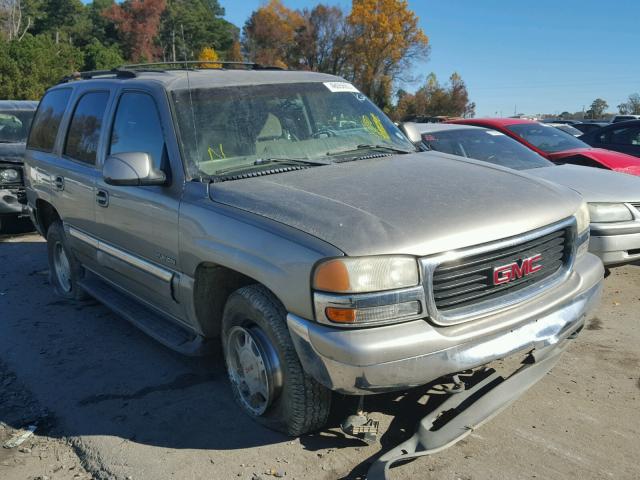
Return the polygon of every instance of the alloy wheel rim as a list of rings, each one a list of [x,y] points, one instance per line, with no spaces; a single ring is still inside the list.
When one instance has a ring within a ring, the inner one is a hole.
[[[263,414],[277,396],[282,386],[282,375],[276,351],[262,330],[258,327],[248,328],[237,326],[231,329],[227,338],[226,359],[229,376],[236,388],[242,403],[252,414],[259,416]]]
[[[54,267],[56,276],[59,284],[66,294],[71,291],[71,273],[70,264],[64,248],[60,242],[55,244],[54,251]]]

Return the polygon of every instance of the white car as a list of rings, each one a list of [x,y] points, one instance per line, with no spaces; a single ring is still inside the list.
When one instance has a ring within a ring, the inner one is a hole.
[[[599,256],[606,266],[616,266],[640,260],[640,178],[634,176],[603,169],[573,165],[556,165],[506,135],[491,129],[458,124],[407,123],[400,125],[403,131],[413,143],[424,150],[437,151],[479,160],[518,170],[526,170],[527,174],[569,187],[581,194],[588,203],[591,217],[589,251]]]

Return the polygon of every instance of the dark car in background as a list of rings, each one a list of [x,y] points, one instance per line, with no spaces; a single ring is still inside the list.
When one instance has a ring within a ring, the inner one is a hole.
[[[0,231],[9,224],[17,221],[19,217],[28,217],[24,185],[23,157],[25,152],[27,136],[38,102],[32,101],[18,101],[0,100]]]
[[[632,120],[612,124],[581,136],[579,139],[593,147],[616,151],[638,157],[640,157],[640,120]]]
[[[590,121],[588,122],[584,122],[571,125],[585,134],[586,133],[590,133],[595,131],[610,124],[609,122]]]

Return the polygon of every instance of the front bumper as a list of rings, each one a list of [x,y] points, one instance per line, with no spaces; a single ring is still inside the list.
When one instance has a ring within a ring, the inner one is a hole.
[[[592,224],[591,229],[591,234],[589,246],[589,251],[601,258],[604,264],[608,266],[619,265],[640,260],[640,221],[634,221],[615,224]]]
[[[531,300],[477,320],[446,327],[437,327],[422,319],[393,325],[349,330],[329,327],[289,314],[287,320],[292,339],[304,369],[320,383],[331,389],[342,393],[355,395],[379,393],[427,384],[443,376],[474,368],[514,354],[555,345],[581,329],[587,316],[596,305],[602,291],[603,265],[597,257],[587,254],[577,259],[572,273],[564,283]]]
[[[29,215],[24,202],[26,200],[24,187],[15,187],[0,188],[0,215],[12,214],[23,215]]]

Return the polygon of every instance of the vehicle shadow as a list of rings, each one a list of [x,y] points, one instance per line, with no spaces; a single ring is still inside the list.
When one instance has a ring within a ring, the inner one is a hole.
[[[187,358],[162,346],[96,301],[72,302],[57,298],[49,286],[45,243],[35,240],[0,244],[0,359],[31,392],[42,408],[30,408],[26,403],[0,405],[0,420],[15,428],[34,423],[38,424],[40,433],[62,437],[85,436],[111,436],[148,445],[179,449],[232,450],[290,441],[288,437],[261,427],[238,410],[228,384],[220,350],[205,358]],[[419,402],[426,392],[426,386],[408,392],[369,397],[365,405],[366,410],[393,417],[380,440],[381,450],[385,451],[412,435],[418,422],[433,406]],[[344,435],[338,427],[345,416],[355,411],[354,399],[336,395],[328,428],[319,433],[301,437],[300,442],[305,449],[312,451],[364,446],[361,441]],[[357,467],[344,478],[361,478],[376,454]]]

